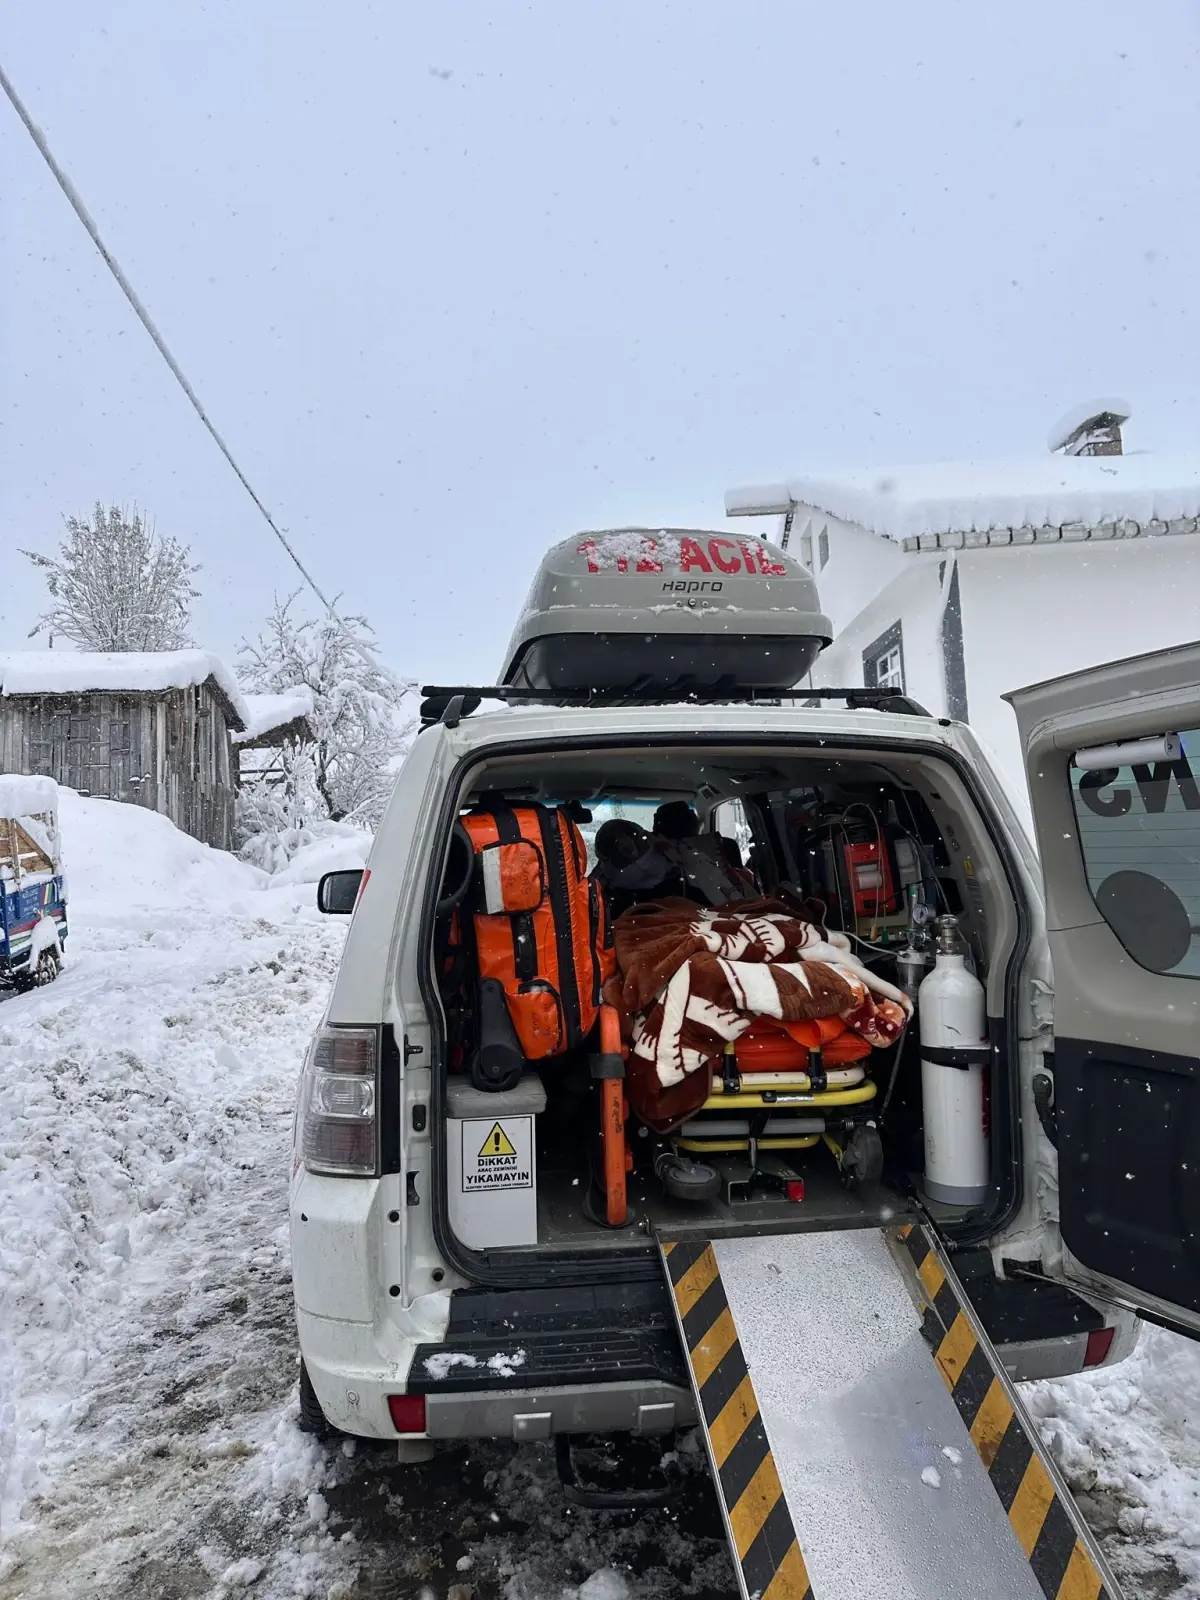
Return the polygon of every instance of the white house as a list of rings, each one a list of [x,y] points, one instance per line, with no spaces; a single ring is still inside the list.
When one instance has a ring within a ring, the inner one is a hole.
[[[1050,437],[1051,453],[1022,462],[946,464],[795,478],[780,484],[732,490],[725,496],[728,516],[778,516],[784,525],[774,536],[811,566],[836,635],[812,672],[813,685],[895,685],[936,714],[969,721],[997,757],[1019,793],[1024,791],[1023,766],[1012,713],[1000,696],[1009,689],[1112,659],[1200,638],[1200,455],[1122,454],[1121,427],[1129,412],[1120,402],[1094,402],[1063,421]]]

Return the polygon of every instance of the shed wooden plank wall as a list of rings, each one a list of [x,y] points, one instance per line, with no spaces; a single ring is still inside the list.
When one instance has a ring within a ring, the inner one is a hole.
[[[0,771],[45,775],[86,795],[139,804],[161,812],[183,831],[218,848],[231,849],[235,779],[230,738],[222,703],[206,685],[152,694],[91,693],[76,695],[0,696]]]

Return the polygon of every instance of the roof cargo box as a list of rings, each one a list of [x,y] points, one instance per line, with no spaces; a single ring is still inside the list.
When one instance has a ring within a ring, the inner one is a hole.
[[[735,537],[703,530],[630,528],[575,535],[552,548],[542,562],[508,648],[502,683],[540,695],[715,693],[736,689],[786,690],[799,683],[833,635],[810,572],[789,554],[755,537]]]

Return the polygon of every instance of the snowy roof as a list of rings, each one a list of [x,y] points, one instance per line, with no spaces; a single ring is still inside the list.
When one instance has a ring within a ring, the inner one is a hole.
[[[246,727],[249,715],[244,698],[230,670],[214,655],[201,649],[168,652],[109,653],[65,651],[31,651],[0,653],[0,694],[8,696],[85,693],[93,690],[126,693],[152,693],[196,686],[212,681],[231,709],[230,726],[236,730]]]
[[[6,886],[46,881],[48,863],[52,870],[60,865],[57,822],[58,786],[52,779],[42,776],[0,773],[0,822],[4,823],[0,837],[0,878]],[[7,824],[8,819],[16,821],[21,832],[11,835]]]
[[[274,694],[245,694],[242,698],[248,712],[244,730],[235,736],[234,742],[240,745],[249,743],[298,719],[312,717],[314,710],[312,690],[303,684],[286,691]]]
[[[1200,517],[1200,453],[1142,454],[1084,457],[1050,455],[1019,462],[970,462],[849,471],[829,476],[800,476],[782,483],[730,490],[724,498],[728,515],[767,514],[789,503],[806,505],[905,544],[929,536],[992,530],[1132,523],[1141,530],[1151,523],[1165,524]]]
[[[56,815],[58,803],[58,786],[50,777],[0,773],[0,818],[12,818],[42,814]]]

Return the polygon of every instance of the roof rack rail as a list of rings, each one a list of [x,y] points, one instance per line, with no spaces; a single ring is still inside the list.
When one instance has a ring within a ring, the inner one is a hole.
[[[739,688],[694,689],[682,684],[673,690],[599,690],[581,694],[536,691],[512,685],[474,686],[423,686],[420,713],[423,727],[442,722],[452,727],[479,707],[482,700],[569,707],[608,707],[633,705],[749,703],[770,704],[795,700],[813,708],[823,701],[844,700],[849,710],[868,709],[928,718],[932,713],[896,687],[798,687],[790,690]]]

